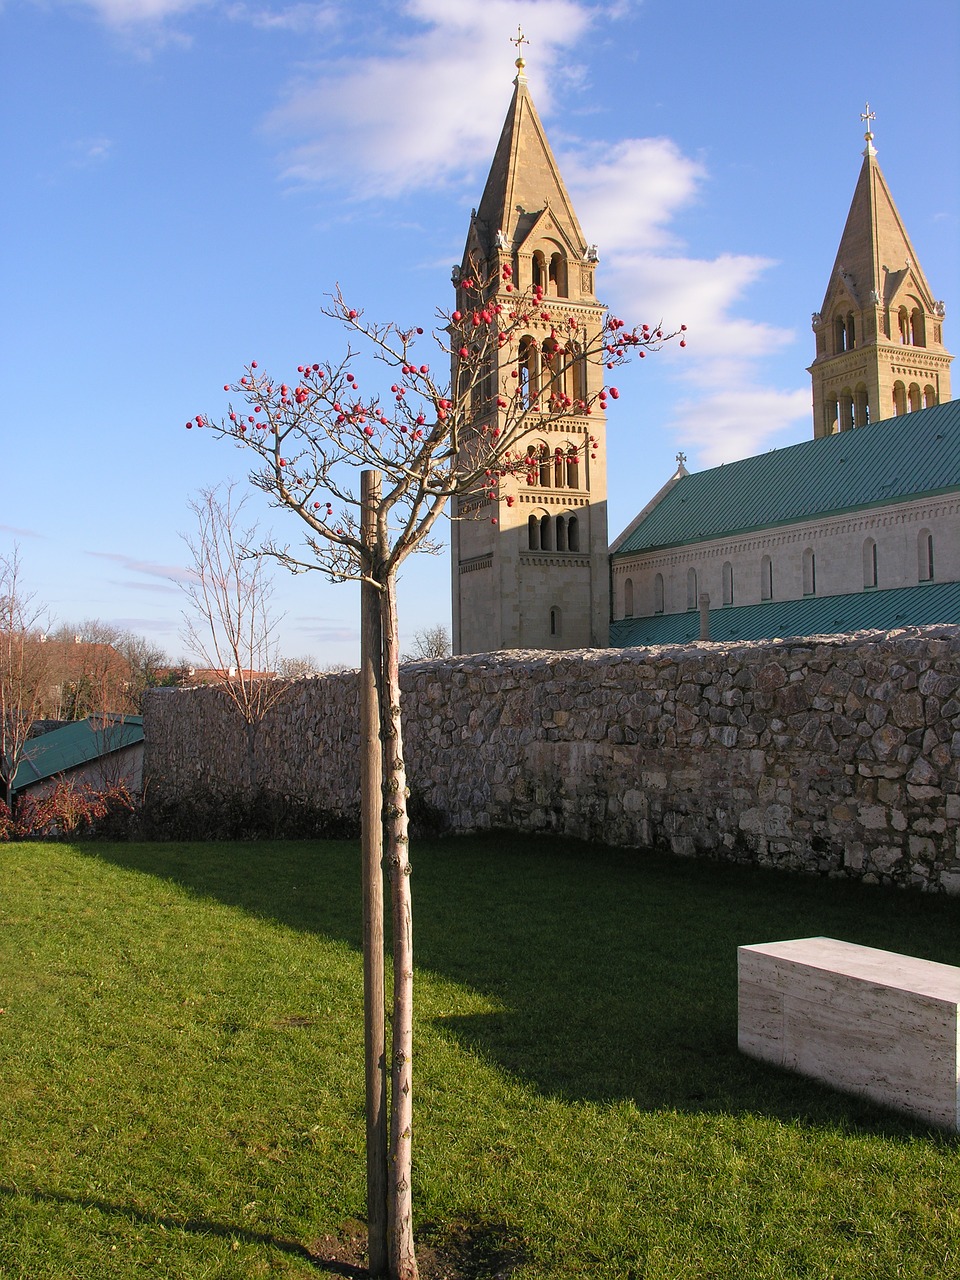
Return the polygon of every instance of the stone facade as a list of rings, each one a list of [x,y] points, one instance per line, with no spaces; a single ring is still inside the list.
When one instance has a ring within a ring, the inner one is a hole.
[[[562,834],[621,845],[960,893],[960,627],[933,627],[732,646],[707,643],[676,648],[505,653],[412,664],[403,669],[406,753],[411,788],[457,833],[493,829]],[[357,807],[359,737],[356,672],[296,681],[257,732],[258,771],[275,792],[343,813]],[[148,694],[145,768],[153,794],[167,801],[198,789],[229,791],[243,774],[244,731],[226,700],[213,688]]]
[[[542,307],[530,307],[523,333],[505,345],[491,380],[504,405],[519,395],[530,410],[531,430],[523,449],[540,464],[499,482],[495,496],[455,500],[452,506],[453,648],[458,654],[530,647],[559,649],[608,643],[609,585],[604,412],[597,402],[582,411],[604,386],[604,368],[596,353],[606,310],[595,296],[596,253],[586,242],[519,65],[514,94],[478,209],[472,215],[461,266],[454,270],[458,308],[467,314],[474,304],[460,282],[479,276],[501,281],[496,300],[508,316],[517,296],[543,289]],[[493,396],[479,407],[475,425],[482,430],[502,428],[506,413]],[[559,395],[566,396],[569,412],[549,408]]]
[[[640,553],[612,561],[613,617],[619,619],[696,609],[701,591],[709,595],[711,607],[760,603],[765,600],[793,600],[812,595],[833,596],[911,586],[932,581],[960,581],[960,496],[941,495],[751,531],[734,538],[712,539]]]

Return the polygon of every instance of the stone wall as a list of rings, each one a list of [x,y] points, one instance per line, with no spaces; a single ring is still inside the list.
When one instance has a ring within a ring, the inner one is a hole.
[[[492,828],[567,834],[593,840],[960,893],[960,628],[943,626],[785,642],[707,643],[672,648],[505,653],[412,664],[404,669],[405,735],[411,788],[459,833]],[[275,791],[342,812],[357,806],[358,688],[356,672],[298,680],[257,732],[258,775]],[[198,788],[230,789],[243,774],[244,734],[223,695],[211,689],[151,693],[146,707],[147,769],[155,794],[168,797]]]

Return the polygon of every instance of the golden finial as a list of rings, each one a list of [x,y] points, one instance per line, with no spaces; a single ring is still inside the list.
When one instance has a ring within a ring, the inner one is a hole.
[[[517,58],[515,64],[519,73],[522,73],[525,67],[525,61],[522,56],[521,47],[524,43],[529,45],[529,40],[523,35],[522,28],[518,24],[518,33],[516,37],[510,38],[510,42],[517,46]]]

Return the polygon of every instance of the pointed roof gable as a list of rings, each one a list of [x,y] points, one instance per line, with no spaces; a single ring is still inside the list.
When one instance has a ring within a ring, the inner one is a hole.
[[[549,208],[560,232],[579,255],[585,253],[587,246],[575,212],[530,94],[525,76],[521,73],[516,77],[513,98],[505,120],[476,216],[477,229],[487,251],[491,250],[497,230],[502,230],[509,244],[515,247],[526,239],[544,209]]]
[[[873,299],[889,304],[907,278],[911,277],[927,308],[932,309],[934,302],[932,293],[917,259],[916,254],[876,158],[876,153],[869,138],[863,162],[821,310],[826,314],[838,288],[844,286],[857,307],[867,306]]]

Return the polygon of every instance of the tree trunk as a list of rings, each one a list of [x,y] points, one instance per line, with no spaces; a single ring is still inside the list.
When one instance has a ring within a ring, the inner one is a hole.
[[[413,1241],[411,1169],[412,1115],[413,982],[413,957],[406,777],[402,743],[399,674],[399,638],[397,626],[396,579],[391,572],[381,594],[381,615],[383,635],[383,706],[384,816],[385,854],[390,879],[393,928],[393,997],[390,1153],[388,1168],[388,1243],[391,1280],[417,1280],[418,1272]]]
[[[380,729],[380,701],[382,682],[382,645],[380,615],[380,592],[370,582],[361,583],[361,654],[360,677],[361,722],[361,819],[364,975],[364,1036],[365,1052],[368,1267],[372,1276],[385,1274],[388,1264],[387,1235],[387,1099],[385,1039],[383,880],[382,863],[383,839],[382,743]],[[363,541],[368,553],[364,568],[371,571],[375,548],[376,512],[380,496],[380,475],[366,470],[361,476],[363,507]]]

